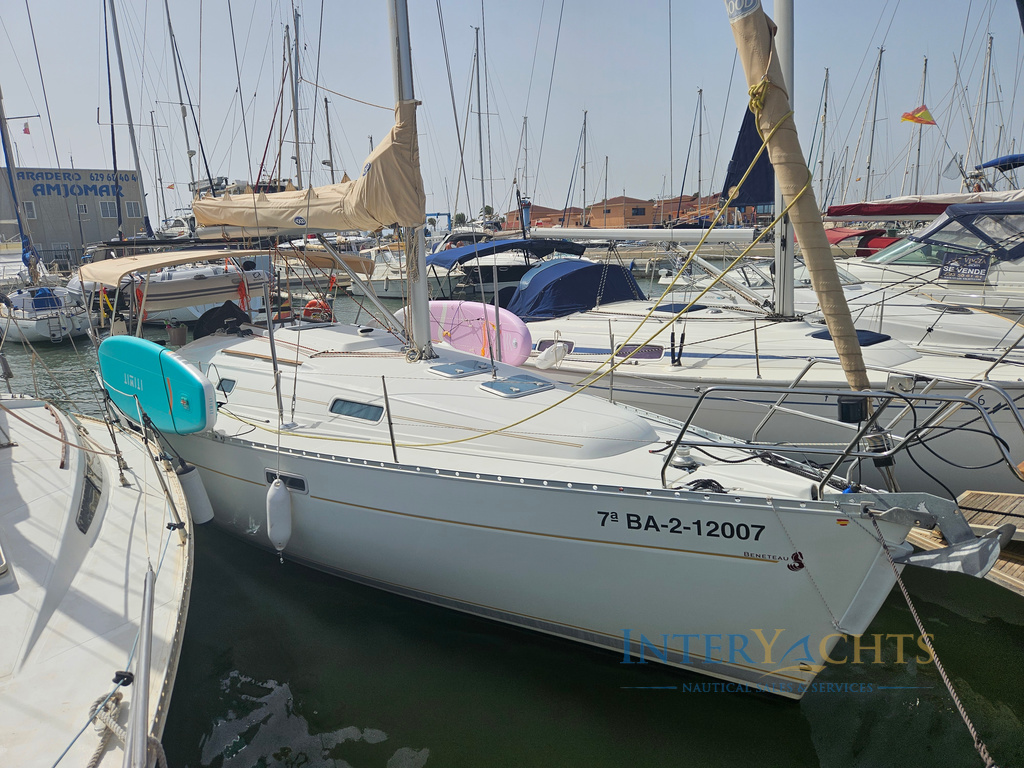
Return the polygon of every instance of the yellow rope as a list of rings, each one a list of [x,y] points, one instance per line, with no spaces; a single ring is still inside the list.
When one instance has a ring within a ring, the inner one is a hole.
[[[563,404],[596,383],[626,362],[657,337],[659,329],[632,352],[616,362],[614,348],[606,360],[599,364],[598,371],[606,365],[610,366],[606,371],[586,375],[573,391],[543,409],[510,424],[462,438],[428,443],[394,443],[397,448],[427,448],[447,446],[476,440],[510,430]],[[725,205],[720,207],[709,227],[659,299],[641,320],[632,334],[623,342],[623,346],[629,343],[647,320],[651,317],[659,303],[671,292],[682,273],[716,227],[728,205],[734,200],[776,131],[794,113],[790,111],[764,137],[761,146],[738,183],[733,189]],[[761,234],[718,276],[696,297],[670,319],[668,323],[675,322],[742,260],[788,212],[792,206],[811,185],[810,176],[807,184]],[[362,440],[295,432],[308,439],[369,445],[390,446],[391,441]],[[270,428],[221,408],[221,414],[259,430],[280,434],[280,430]],[[770,83],[766,77],[762,80],[765,90]]]

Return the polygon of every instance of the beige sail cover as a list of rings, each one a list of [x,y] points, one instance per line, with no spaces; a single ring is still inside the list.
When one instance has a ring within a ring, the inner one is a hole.
[[[790,110],[790,104],[773,40],[775,25],[764,13],[759,0],[727,0],[726,5],[748,86],[757,86],[765,76],[771,85],[764,91],[764,105],[757,118],[762,135],[767,135],[778,122],[782,123],[768,143],[768,151],[784,201],[788,204],[803,191],[789,212],[814,289],[851,389],[862,390],[870,387],[857,336],[812,189],[808,183],[811,177],[806,165]]]
[[[197,224],[207,226],[276,227],[289,230],[322,231],[354,229],[371,231],[394,225],[410,227],[422,225],[425,219],[425,196],[419,162],[415,101],[404,101],[395,106],[396,123],[367,159],[357,180],[303,190],[266,194],[228,194],[218,197],[208,196],[194,201],[193,208]]]

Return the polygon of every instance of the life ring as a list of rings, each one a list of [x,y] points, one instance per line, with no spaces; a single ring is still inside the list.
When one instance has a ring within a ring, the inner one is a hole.
[[[325,301],[318,299],[311,299],[305,306],[303,310],[303,318],[309,320],[323,321],[331,319],[331,310],[329,306]]]

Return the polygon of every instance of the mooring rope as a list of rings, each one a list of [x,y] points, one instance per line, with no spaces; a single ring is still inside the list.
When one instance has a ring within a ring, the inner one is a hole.
[[[975,728],[952,683],[947,674],[916,610],[908,591],[905,586],[876,520],[875,516],[871,514],[870,518],[896,579],[905,600],[919,630],[921,638],[931,654],[936,668],[973,740],[975,749],[984,762],[986,768],[996,768],[996,763],[989,753],[988,749]]]

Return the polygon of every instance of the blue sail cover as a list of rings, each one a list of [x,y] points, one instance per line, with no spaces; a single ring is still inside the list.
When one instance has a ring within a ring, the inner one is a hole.
[[[975,166],[976,171],[988,168],[994,168],[1001,171],[1011,170],[1024,165],[1024,154],[1014,154],[997,158]]]
[[[721,199],[726,200],[732,188],[738,184],[749,166],[752,159],[761,147],[763,142],[757,130],[753,113],[747,108],[727,171]],[[761,155],[731,206],[738,207],[765,205],[774,203],[774,170],[769,159],[767,149]]]
[[[513,250],[520,250],[538,258],[542,258],[556,252],[564,254],[578,256],[584,253],[586,245],[562,239],[519,239],[515,240],[496,240],[449,249],[429,254],[426,261],[427,267],[434,266],[450,270],[455,264],[476,258]]]
[[[538,265],[525,274],[508,305],[507,309],[525,321],[557,318],[613,302],[631,300],[647,300],[628,268],[618,264],[598,263],[574,259],[555,259]]]

